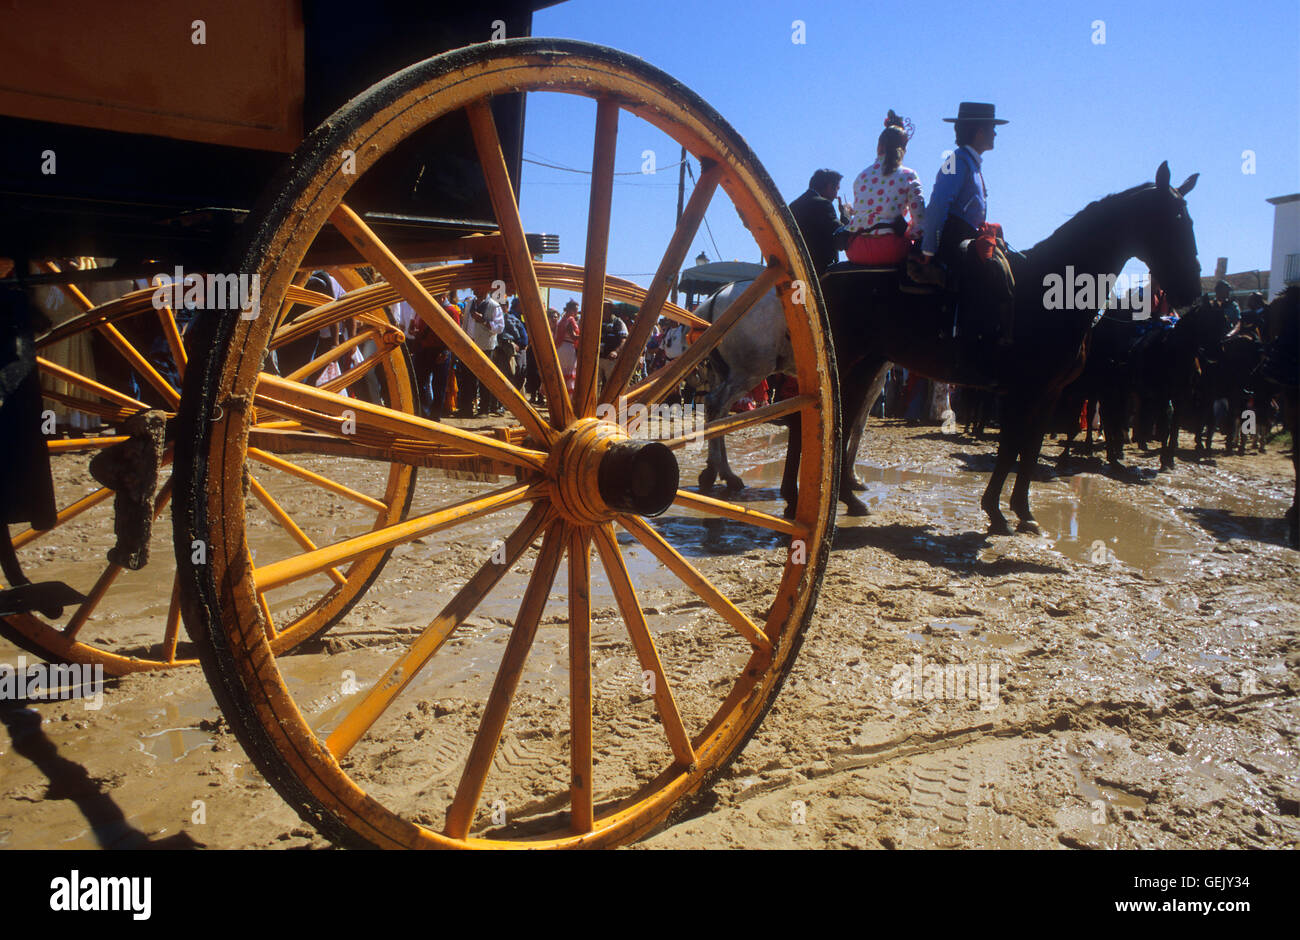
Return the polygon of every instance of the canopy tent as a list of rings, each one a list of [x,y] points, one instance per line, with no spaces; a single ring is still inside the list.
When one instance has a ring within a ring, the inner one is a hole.
[[[702,299],[729,283],[756,279],[764,269],[761,264],[734,261],[729,262],[711,262],[684,269],[679,276],[679,290],[686,295],[686,307],[691,308],[697,296]]]

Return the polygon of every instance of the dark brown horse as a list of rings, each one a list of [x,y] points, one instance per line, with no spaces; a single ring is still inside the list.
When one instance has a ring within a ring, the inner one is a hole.
[[[1300,286],[1290,286],[1265,308],[1266,333],[1271,337],[1260,373],[1262,377],[1275,391],[1281,406],[1283,423],[1291,435],[1292,458],[1296,475],[1294,500],[1286,516],[1292,546],[1300,549],[1300,445],[1297,441],[1300,406]]]
[[[1077,299],[1062,305],[1047,287],[1060,279],[1075,284],[1111,285],[1130,257],[1143,260],[1175,304],[1189,303],[1199,294],[1199,266],[1192,223],[1183,198],[1195,185],[1196,174],[1173,189],[1167,164],[1161,164],[1154,181],[1096,201],[1012,263],[1016,284],[1013,346],[995,349],[991,342],[954,335],[955,301],[945,294],[914,294],[901,291],[897,275],[827,271],[821,282],[831,320],[843,399],[842,416],[847,427],[864,407],[868,384],[885,362],[892,361],[938,381],[994,389],[1002,394],[1001,430],[996,465],[981,502],[995,534],[1011,531],[1000,507],[1000,493],[1017,459],[1020,465],[1010,502],[1023,531],[1037,531],[1027,496],[1047,420],[1063,388],[1082,372],[1087,340],[1105,293],[1096,304]],[[851,489],[852,454],[844,454],[841,496],[852,514],[865,514],[867,508]],[[795,495],[799,434],[792,429],[782,493],[788,499]]]
[[[1201,412],[1197,398],[1202,375],[1218,361],[1227,329],[1227,321],[1221,308],[1204,298],[1184,313],[1172,327],[1164,327],[1144,336],[1135,348],[1131,359],[1135,385],[1140,399],[1139,420],[1142,425],[1135,436],[1145,446],[1148,421],[1154,417],[1161,443],[1161,469],[1174,468],[1180,429],[1197,430]]]

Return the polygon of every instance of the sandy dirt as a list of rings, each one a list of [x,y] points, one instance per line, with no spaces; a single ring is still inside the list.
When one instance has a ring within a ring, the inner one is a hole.
[[[886,420],[872,424],[859,466],[872,516],[842,517],[815,617],[789,679],[753,740],[692,813],[640,843],[644,847],[1060,848],[1065,847],[1294,847],[1299,837],[1300,554],[1284,546],[1282,515],[1289,501],[1292,469],[1281,453],[1180,462],[1174,473],[1155,474],[1156,456],[1131,453],[1136,479],[1113,479],[1096,459],[1077,458],[1065,474],[1044,461],[1032,497],[1046,536],[986,537],[977,501],[992,464],[993,443]],[[217,711],[200,670],[193,668],[110,681],[100,711],[78,700],[0,705],[0,847],[151,845],[266,848],[327,846],[262,779]],[[436,823],[456,780],[527,578],[512,574],[344,766],[375,795],[423,822]],[[419,542],[398,553],[370,592],[323,641],[279,661],[313,727],[328,732],[349,703],[349,682],[364,689],[477,567],[515,516]],[[498,804],[520,819],[562,811],[567,768],[566,608],[549,605],[481,805],[480,829]],[[607,585],[593,585],[597,772],[607,799],[624,795],[657,771],[659,728]],[[744,661],[747,647],[629,540],[623,547],[688,727],[708,719],[708,704]],[[740,525],[668,513],[656,526],[750,614],[762,615],[781,565],[779,541]],[[165,562],[136,574],[89,634],[118,642],[160,634],[171,580]],[[763,427],[733,447],[733,462],[751,485],[743,498],[773,512],[784,431]],[[91,518],[23,558],[85,590],[87,564],[102,554]],[[300,486],[282,486],[284,506],[322,539],[355,529],[340,505]],[[413,512],[496,484],[422,475]],[[277,618],[311,595],[303,587],[271,598]],[[284,545],[269,519],[257,523],[268,552]],[[0,640],[0,664],[33,657]],[[377,487],[374,468],[356,472],[356,486]],[[64,466],[60,483],[73,486],[79,470]]]

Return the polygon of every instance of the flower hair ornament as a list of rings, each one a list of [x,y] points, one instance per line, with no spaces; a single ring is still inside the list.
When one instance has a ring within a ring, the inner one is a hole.
[[[915,132],[915,127],[912,121],[909,119],[899,117],[891,108],[884,122],[885,128],[895,127],[902,131],[909,143]]]

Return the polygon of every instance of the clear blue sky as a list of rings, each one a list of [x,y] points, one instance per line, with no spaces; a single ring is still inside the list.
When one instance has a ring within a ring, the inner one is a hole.
[[[1212,273],[1217,256],[1228,256],[1231,271],[1269,268],[1273,209],[1264,199],[1300,190],[1300,4],[1293,0],[1223,3],[1086,2],[866,3],[861,0],[654,0],[571,0],[535,14],[533,34],[585,40],[623,49],[668,72],[707,100],[746,138],[788,201],[804,190],[811,171],[824,165],[845,174],[844,197],[854,176],[874,159],[875,140],[890,107],[917,125],[905,162],[921,174],[928,197],[943,151],[953,145],[950,123],[960,100],[991,101],[1011,123],[999,129],[996,149],[984,157],[992,221],[1001,222],[1013,247],[1033,245],[1094,198],[1152,179],[1159,162],[1168,159],[1176,184],[1195,171],[1201,177],[1189,200],[1203,270]],[[676,167],[651,176],[621,176],[616,187],[609,271],[647,285],[671,232],[676,211]],[[585,238],[587,177],[525,163],[521,204],[528,229],[560,234],[563,260],[581,265]],[[524,156],[590,170],[594,104],[567,96],[534,95],[529,98]],[[690,254],[755,261],[753,243],[721,195],[707,217],[718,251],[702,228]],[[660,166],[677,162],[678,152],[659,131],[624,117],[616,170],[638,171],[643,149],[655,149]],[[792,43],[794,20],[805,21],[805,44]],[[1255,174],[1242,173],[1245,150],[1255,152]],[[1105,44],[1093,43],[1096,19],[1105,23]]]

